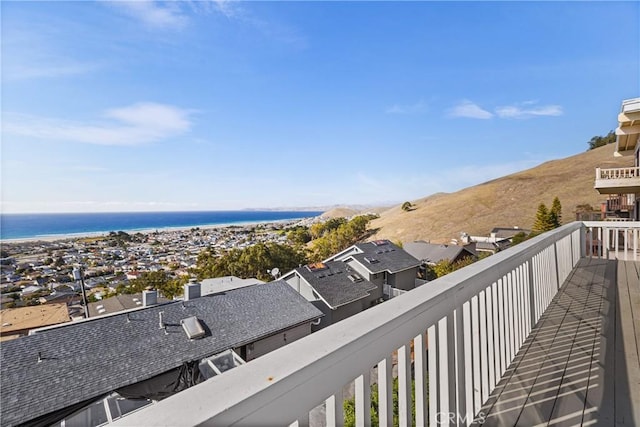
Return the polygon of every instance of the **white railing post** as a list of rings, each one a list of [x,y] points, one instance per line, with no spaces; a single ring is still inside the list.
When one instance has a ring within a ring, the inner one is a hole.
[[[458,401],[462,405],[464,401],[464,412],[460,411],[465,415],[467,420],[471,419],[475,414],[474,401],[473,361],[472,329],[471,314],[471,306],[470,302],[465,302],[462,307],[462,313],[463,323],[462,331],[464,344],[464,348],[463,352],[464,356],[464,364],[460,364],[464,366],[464,397]]]
[[[326,423],[327,427],[342,427],[344,424],[344,419],[343,396],[342,386],[340,386],[339,389],[334,392],[334,394],[325,401],[325,405]]]
[[[411,373],[411,352],[409,346],[405,344],[397,350],[398,358],[398,396],[399,418],[399,423],[400,427],[408,427],[412,426],[412,405],[411,390],[412,386]]]
[[[371,404],[371,393],[370,372],[368,367],[362,374],[355,379],[355,405],[356,427],[363,427],[371,425],[371,416],[370,412]]]
[[[427,426],[428,417],[428,408],[427,403],[428,397],[426,393],[427,385],[426,381],[427,369],[427,357],[426,350],[427,338],[424,331],[414,338],[414,361],[415,395],[415,409],[416,425]]]
[[[378,402],[379,406],[378,411],[380,427],[393,427],[393,388],[392,365],[392,359],[390,355],[378,363]]]
[[[427,332],[428,340],[428,360],[429,406],[429,424],[434,426],[438,424],[439,393],[439,383],[442,379],[439,379],[438,362],[438,346],[437,323],[428,328]]]

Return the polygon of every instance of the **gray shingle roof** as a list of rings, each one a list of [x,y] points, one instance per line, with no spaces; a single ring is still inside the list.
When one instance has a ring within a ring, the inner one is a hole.
[[[433,244],[419,241],[417,242],[411,242],[403,245],[404,250],[411,254],[416,258],[431,263],[437,263],[442,260],[445,260],[450,262],[455,261],[461,257],[468,256],[473,256],[474,254],[462,246],[452,245]]]
[[[526,234],[530,234],[530,230],[523,229],[519,228],[507,227],[496,227],[491,230],[491,234],[495,234],[497,238],[505,238],[512,239],[516,234],[524,232]]]
[[[137,293],[135,294],[121,294],[88,304],[90,317],[93,317],[116,313],[120,311],[142,307],[143,299],[142,293]],[[157,300],[157,304],[163,304],[171,301],[158,295]]]
[[[369,296],[371,291],[377,288],[376,285],[358,275],[363,280],[354,282],[348,276],[357,274],[344,263],[340,261],[329,261],[324,263],[327,268],[323,270],[312,272],[305,266],[297,268],[296,272],[307,281],[322,298],[334,309],[340,306]]]
[[[351,256],[372,273],[377,273],[387,271],[393,273],[420,266],[420,261],[409,254],[405,251],[394,244],[387,240],[380,240],[373,242],[367,242],[354,245],[363,252]],[[375,262],[369,262],[372,258]]]
[[[3,425],[12,425],[24,422],[127,385],[133,384],[178,367],[184,362],[198,359],[255,341],[283,330],[321,317],[322,313],[284,282],[279,281],[230,291],[185,302],[176,302],[125,313],[91,319],[44,331],[8,342],[3,342],[1,347],[0,388],[1,417]],[[208,332],[203,339],[189,340],[180,325],[180,320],[195,315]],[[159,325],[159,312],[164,312],[165,332]],[[38,363],[38,353],[43,357]]]

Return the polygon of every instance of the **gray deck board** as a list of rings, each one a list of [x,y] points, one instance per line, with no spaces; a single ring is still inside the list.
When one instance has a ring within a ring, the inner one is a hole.
[[[572,272],[550,305],[536,325],[482,409],[484,426],[585,426],[589,425],[610,426],[616,425],[627,426],[640,425],[640,263],[624,261],[584,258]]]

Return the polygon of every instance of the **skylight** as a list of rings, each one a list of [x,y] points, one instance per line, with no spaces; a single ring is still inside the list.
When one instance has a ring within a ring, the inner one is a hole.
[[[374,264],[379,262],[380,261],[376,258],[370,257],[364,257],[364,260],[371,264]]]
[[[189,339],[195,339],[202,338],[205,334],[205,330],[200,323],[196,316],[192,316],[181,320],[180,323],[182,326]]]
[[[324,270],[328,268],[325,264],[321,262],[317,262],[317,263],[308,264],[307,267],[308,270],[312,272],[314,272]]]
[[[354,281],[354,283],[363,281],[363,279],[360,275],[356,273],[352,273],[347,276],[353,283]]]
[[[389,241],[387,240],[375,240],[371,243],[375,246],[381,246],[389,244]]]

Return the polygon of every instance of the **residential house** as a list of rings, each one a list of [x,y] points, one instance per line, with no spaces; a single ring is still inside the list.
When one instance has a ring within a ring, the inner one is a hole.
[[[151,400],[159,400],[203,380],[208,358],[231,349],[247,362],[311,333],[311,323],[319,320],[323,314],[282,280],[266,284],[246,287],[198,298],[198,284],[186,285],[185,300],[88,319],[37,331],[27,337],[2,343],[0,373],[2,424],[8,426],[26,423],[51,425],[67,418],[65,425],[101,425],[114,419],[113,410],[102,401],[116,392],[122,397]],[[129,401],[122,404],[131,406],[136,403]]]
[[[410,290],[416,288],[416,281],[421,262],[405,251],[388,240],[377,240],[370,242],[356,244],[337,254],[327,259],[327,261],[341,261],[349,265],[352,269],[361,274],[364,278],[378,286],[380,293],[390,297],[395,293]]]
[[[618,168],[596,168],[595,188],[599,193],[608,195],[608,199],[603,205],[602,212],[606,220],[640,220],[640,98],[623,100],[618,119],[618,126],[615,131],[616,137],[616,147],[615,156],[628,156],[633,163],[630,167]]]
[[[220,277],[204,279],[200,281],[201,287],[201,295],[203,296],[221,292],[225,292],[230,290],[237,289],[248,286],[252,286],[258,284],[263,284],[266,282],[253,278],[244,279],[234,276],[224,276]]]
[[[89,313],[90,317],[102,316],[136,308],[145,307],[154,305],[167,303],[172,301],[157,295],[157,291],[143,291],[143,293],[129,294],[121,294],[94,302],[88,304]]]
[[[4,309],[0,311],[0,336],[2,340],[17,338],[28,334],[30,330],[63,323],[68,322],[71,320],[65,303],[52,303],[52,304],[28,306],[24,307]],[[6,359],[2,359],[2,364],[6,363]]]
[[[323,328],[360,312],[375,304],[382,296],[381,289],[352,268],[346,263],[339,261],[328,261],[306,265],[298,268],[282,276],[283,280],[315,306],[322,311],[324,315],[319,324],[314,326],[314,330]]]
[[[405,243],[402,248],[413,257],[422,261],[423,264],[434,265],[443,260],[452,263],[469,258],[476,258],[476,254],[464,246],[440,244],[433,244],[422,241],[415,241],[413,242]]]

